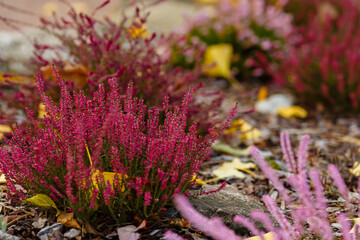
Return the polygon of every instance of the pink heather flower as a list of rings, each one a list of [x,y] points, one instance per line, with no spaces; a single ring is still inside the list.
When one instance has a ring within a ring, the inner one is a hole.
[[[169,230],[165,232],[164,236],[166,240],[185,240],[185,239],[174,233],[170,230]]]
[[[288,179],[288,181],[294,189],[296,189],[299,193],[299,197],[303,203],[304,206],[311,206],[311,210],[313,209],[312,206],[313,201],[311,192],[310,187],[307,182],[307,178],[306,175],[302,174],[298,174],[296,175],[290,176]]]
[[[341,195],[345,200],[349,200],[349,195],[348,197],[349,192],[343,178],[342,178],[340,173],[338,169],[335,165],[331,164],[328,165],[328,170],[332,179],[333,179],[334,183],[336,186],[338,190]]]
[[[264,240],[262,236],[264,233],[264,232],[259,230],[252,221],[251,221],[247,218],[239,215],[235,215],[233,219],[233,222],[240,224],[245,227],[249,230],[251,231],[254,236],[260,236],[261,238],[261,240]]]
[[[308,135],[306,135],[302,137],[299,147],[297,155],[297,164],[298,162],[297,168],[297,172],[301,174],[305,172],[306,171],[307,159],[307,151],[310,138],[310,136]]]
[[[294,154],[292,150],[292,147],[290,141],[289,133],[286,131],[281,133],[280,134],[280,141],[282,149],[283,155],[284,153],[284,158],[287,165],[288,170],[293,173],[296,173],[297,171],[296,167]]]
[[[286,218],[283,212],[278,208],[274,199],[267,195],[263,196],[263,200],[267,208],[271,214],[276,220],[279,224],[281,228],[281,232],[277,232],[280,236],[284,236],[284,239],[296,239],[299,237],[299,233],[295,230]]]
[[[150,206],[151,202],[152,199],[151,194],[150,192],[145,192],[144,195],[144,201],[145,199],[144,204],[146,206]]]
[[[109,205],[111,204],[111,200],[110,198],[115,195],[115,194],[114,190],[112,186],[108,181],[105,186],[107,187],[103,190],[103,194],[104,200],[105,205]]]
[[[271,167],[266,161],[257,148],[252,146],[251,148],[250,146],[250,153],[252,156],[256,161],[263,173],[272,183],[279,192],[284,199],[284,200],[288,202],[289,200],[288,194],[288,190],[284,187],[283,183],[280,181],[278,177],[274,172]]]
[[[218,189],[216,189],[208,191],[203,191],[199,193],[195,194],[198,195],[206,195],[215,193],[220,191],[224,189],[227,185],[227,183],[226,182],[222,182],[220,186],[219,185]]]
[[[351,229],[349,220],[347,215],[343,213],[339,213],[337,216],[337,221],[341,224],[341,228],[340,230],[342,234],[342,238],[345,240],[356,240],[356,236],[355,234],[351,234],[350,231]]]
[[[90,202],[89,207],[93,209],[96,208],[96,202],[98,197],[99,191],[98,189],[94,189],[92,192],[92,197]]]
[[[316,207],[319,211],[320,216],[325,219],[329,218],[328,217],[328,214],[326,210],[327,206],[327,200],[325,197],[323,184],[322,184],[319,172],[315,169],[310,169],[309,176],[312,183],[312,185],[314,189],[315,199],[314,204],[315,202]]]
[[[264,212],[259,210],[255,210],[253,211],[252,211],[250,215],[251,215],[251,219],[256,221],[260,221],[264,226],[267,230],[267,232],[270,232],[275,231],[274,225],[272,220],[270,219],[269,215],[268,215]]]
[[[235,235],[235,233],[224,225],[219,217],[214,217],[209,219],[199,213],[192,207],[190,203],[185,196],[179,194],[174,197],[174,202],[177,208],[181,214],[186,220],[191,222],[194,226],[204,232],[205,235],[211,237],[215,240],[221,240],[225,239],[230,240],[241,240],[241,237]]]

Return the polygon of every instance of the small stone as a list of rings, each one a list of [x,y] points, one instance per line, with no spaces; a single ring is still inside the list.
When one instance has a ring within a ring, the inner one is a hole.
[[[20,238],[9,234],[5,233],[1,231],[0,232],[0,239],[7,240],[20,240]]]
[[[271,198],[275,200],[277,199],[278,195],[279,195],[277,191],[273,191],[270,195]]]
[[[173,218],[177,216],[178,216],[179,213],[175,207],[171,207],[167,208],[163,214],[163,216],[171,218]]]
[[[327,207],[326,210],[328,213],[336,212],[340,210],[340,208],[338,207]]]
[[[55,230],[45,239],[49,240],[47,239],[52,240],[64,240],[64,235],[59,231],[61,230]]]
[[[77,229],[73,228],[72,228],[64,234],[64,238],[65,237],[70,239],[75,238],[81,234],[81,231]]]
[[[160,230],[161,229],[157,229],[155,230],[154,230],[148,235],[152,236],[159,232]]]
[[[115,231],[111,233],[106,235],[105,238],[106,239],[112,239],[117,237],[118,235],[116,231]]]
[[[47,220],[48,219],[43,218],[39,218],[38,220],[32,223],[32,226],[37,229],[43,228],[44,227]]]
[[[249,234],[249,230],[239,224],[235,224],[233,221],[233,217],[236,215],[240,215],[246,217],[250,217],[250,213],[254,210],[267,211],[263,204],[259,200],[252,199],[238,191],[235,187],[228,185],[224,189],[218,192],[210,194],[206,194],[188,198],[191,202],[195,209],[205,216],[209,218],[216,216],[219,216],[223,221],[225,225],[232,229],[238,234],[242,235]],[[201,191],[209,191],[218,189],[221,185],[203,185]],[[258,227],[262,228],[261,224],[257,224]],[[192,192],[195,194],[199,190]],[[189,194],[192,196],[194,194]]]
[[[48,236],[49,235],[53,233],[53,232],[57,230],[61,231],[61,230],[63,227],[64,226],[60,223],[56,223],[50,226],[48,226],[42,229],[37,233],[37,237],[38,237],[42,240],[46,240]]]
[[[342,227],[343,226],[339,223],[332,223],[331,226],[332,228],[341,229]]]

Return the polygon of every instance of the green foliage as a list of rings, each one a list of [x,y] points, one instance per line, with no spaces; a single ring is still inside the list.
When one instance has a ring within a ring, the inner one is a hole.
[[[5,233],[7,228],[8,216],[4,217],[6,216],[0,216],[0,228],[1,232]]]

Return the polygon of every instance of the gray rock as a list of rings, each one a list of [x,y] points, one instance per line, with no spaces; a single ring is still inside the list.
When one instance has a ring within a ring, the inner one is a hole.
[[[50,226],[48,226],[42,229],[37,233],[37,237],[38,237],[42,240],[44,240],[48,238],[48,235],[50,235],[55,231],[61,231],[61,230],[63,227],[64,226],[60,223],[56,223]]]
[[[71,239],[76,237],[80,235],[81,233],[81,231],[77,229],[73,228],[71,229],[64,234],[64,237]]]
[[[3,240],[20,240],[20,238],[9,234],[5,233],[1,231],[0,232],[0,239]]]
[[[215,216],[219,216],[228,227],[234,230],[237,234],[244,235],[249,234],[249,231],[244,227],[238,224],[233,223],[233,217],[236,215],[241,215],[245,217],[249,217],[252,210],[258,210],[266,212],[267,211],[263,204],[259,200],[252,199],[238,191],[235,187],[228,185],[226,188],[218,192],[211,194],[206,194],[198,196],[194,198],[190,197],[189,199],[197,211],[209,218]],[[218,189],[220,185],[203,185],[201,191],[209,191]],[[262,228],[261,224],[257,224],[258,227]],[[196,192],[193,192],[189,195],[192,195]]]
[[[289,107],[294,103],[293,98],[287,95],[283,94],[274,94],[266,99],[255,103],[255,110],[258,112],[265,114],[277,114],[277,109],[280,108]]]
[[[1,59],[4,60],[3,64],[0,66],[2,71],[10,72],[12,71],[27,74],[31,74],[32,70],[27,67],[26,63],[35,55],[33,54],[34,48],[32,41],[37,41],[41,44],[54,45],[61,43],[57,38],[37,28],[27,28],[22,31],[24,32],[6,31],[0,31],[0,43]],[[53,51],[49,51],[44,58],[49,60],[56,56]],[[62,59],[66,59],[67,55],[65,53]]]

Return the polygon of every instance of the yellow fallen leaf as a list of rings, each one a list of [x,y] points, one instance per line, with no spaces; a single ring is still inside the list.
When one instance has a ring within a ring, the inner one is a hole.
[[[360,166],[359,162],[355,161],[353,166],[350,170],[350,173],[354,175],[355,176],[359,177],[360,175]]]
[[[306,118],[307,116],[307,111],[303,108],[299,106],[289,106],[291,107],[278,108],[277,111],[278,115],[279,115],[284,118],[298,117],[299,118]]]
[[[4,133],[8,133],[12,131],[11,127],[7,125],[1,125],[0,123],[0,140],[3,138],[4,134]]]
[[[99,170],[95,170],[92,176],[92,179],[93,185],[95,189],[99,189],[98,182],[100,178],[100,175],[102,175],[102,179],[103,177],[105,183],[107,184],[109,183],[112,187],[113,190],[114,188],[114,181],[115,177],[119,178],[119,181],[122,177],[123,176],[119,173],[111,172],[100,172]],[[90,163],[90,165],[92,165],[92,161],[89,149],[87,145],[86,143],[85,146],[87,152]],[[121,191],[124,192],[125,190],[125,184],[124,184],[120,182],[122,185]],[[125,178],[127,178],[127,175],[125,175]]]
[[[38,114],[38,118],[44,118],[42,117],[46,116],[45,105],[42,103],[40,103],[39,106]]]
[[[225,169],[220,168],[213,171],[213,174],[217,176],[217,177],[221,179],[229,177],[233,177],[241,179],[245,178],[246,176],[245,174],[235,169],[229,169],[225,168]]]
[[[6,183],[6,179],[4,174],[3,173],[0,177],[0,184],[2,184]]]
[[[360,139],[355,137],[347,136],[343,137],[342,137],[338,139],[338,140],[342,142],[346,142],[358,145],[359,147],[360,145]]]
[[[264,240],[272,240],[277,239],[277,237],[276,233],[272,232],[269,232],[263,235]],[[261,240],[261,237],[259,236],[254,236],[252,237],[244,239],[246,240]]]
[[[8,133],[12,131],[11,127],[7,125],[1,125],[0,123],[0,132],[4,133]]]
[[[262,135],[261,131],[244,121],[243,120],[240,128],[242,132],[242,138],[245,139],[255,141],[259,139]]]
[[[196,180],[197,175],[195,174],[194,174],[191,180],[191,182]]]
[[[206,184],[216,181],[220,180],[220,178],[216,177],[215,178],[209,179],[203,182]]]
[[[87,80],[88,74],[90,70],[85,64],[81,63],[74,64],[74,63],[65,62],[61,69],[59,67],[59,72],[62,77],[68,81],[73,82],[76,88],[83,88],[88,84]],[[53,74],[52,65],[47,65],[40,68],[40,70],[44,77],[44,78],[49,79],[53,82],[56,83],[56,78],[53,77]]]
[[[249,148],[243,149],[238,149],[234,148],[229,145],[222,143],[218,143],[214,145],[213,144],[212,149],[216,151],[225,153],[230,155],[235,156],[241,157],[242,156],[248,156],[249,154]]]
[[[238,170],[245,170],[253,168],[254,168],[257,166],[253,163],[247,163],[241,162],[239,158],[235,158],[231,161],[233,162],[227,162],[222,165],[222,166],[213,171],[213,173],[216,177],[220,178],[224,178],[234,176],[237,178],[244,178],[245,176],[246,175]]]
[[[263,100],[267,98],[268,90],[266,86],[262,86],[259,90],[258,93],[258,97],[257,101],[259,101]]]
[[[251,125],[242,119],[239,119],[232,122],[232,126],[224,131],[224,133],[229,134],[234,134],[240,130],[240,137],[241,139],[255,141],[259,139],[262,135],[261,131]]]
[[[191,182],[194,181],[196,181],[196,183],[201,185],[205,185],[206,183],[200,179],[198,179],[196,174],[195,173],[191,181]]]
[[[53,200],[48,196],[44,194],[38,194],[34,196],[25,200],[25,201],[30,203],[36,206],[41,207],[47,208],[51,208],[51,207],[56,209],[57,211],[57,215],[59,215],[61,213],[59,209],[57,207]]]
[[[247,173],[253,176],[254,178],[258,178],[258,175],[252,171],[248,169],[242,169],[242,171]]]
[[[348,220],[353,220],[354,221],[354,225],[352,229],[351,229],[349,233],[352,234],[354,234],[356,225],[357,225],[360,230],[360,218],[353,218],[355,219],[350,219]]]
[[[7,183],[6,179],[4,174],[3,173],[0,177],[0,184],[4,184]]]
[[[201,185],[205,185],[207,183],[203,181],[202,180],[197,178],[196,181],[197,184]]]
[[[5,83],[7,81],[18,83],[20,83],[31,82],[29,78],[28,77],[20,76],[22,75],[17,75],[9,76],[11,75],[4,77],[4,76],[1,72],[0,75],[0,83]]]
[[[112,186],[112,190],[114,187],[114,181],[115,177],[118,177],[121,181],[122,176],[120,173],[110,172],[101,172],[98,170],[97,170],[93,173],[92,177],[93,185],[95,189],[99,189],[98,183],[98,179],[100,179],[100,175],[102,175],[104,180],[105,184],[109,184],[108,183]],[[122,184],[121,191],[124,192],[125,190],[125,186],[126,185]]]
[[[206,48],[204,55],[204,59],[202,65],[202,69],[205,74],[209,76],[218,77],[231,78],[231,74],[230,70],[231,66],[231,61],[233,54],[233,48],[231,44],[218,44],[214,45],[211,45]]]
[[[74,219],[74,213],[62,213],[58,216],[57,221],[57,222],[62,224],[63,225],[67,227],[73,227],[71,228],[81,229],[81,227],[78,222]]]

